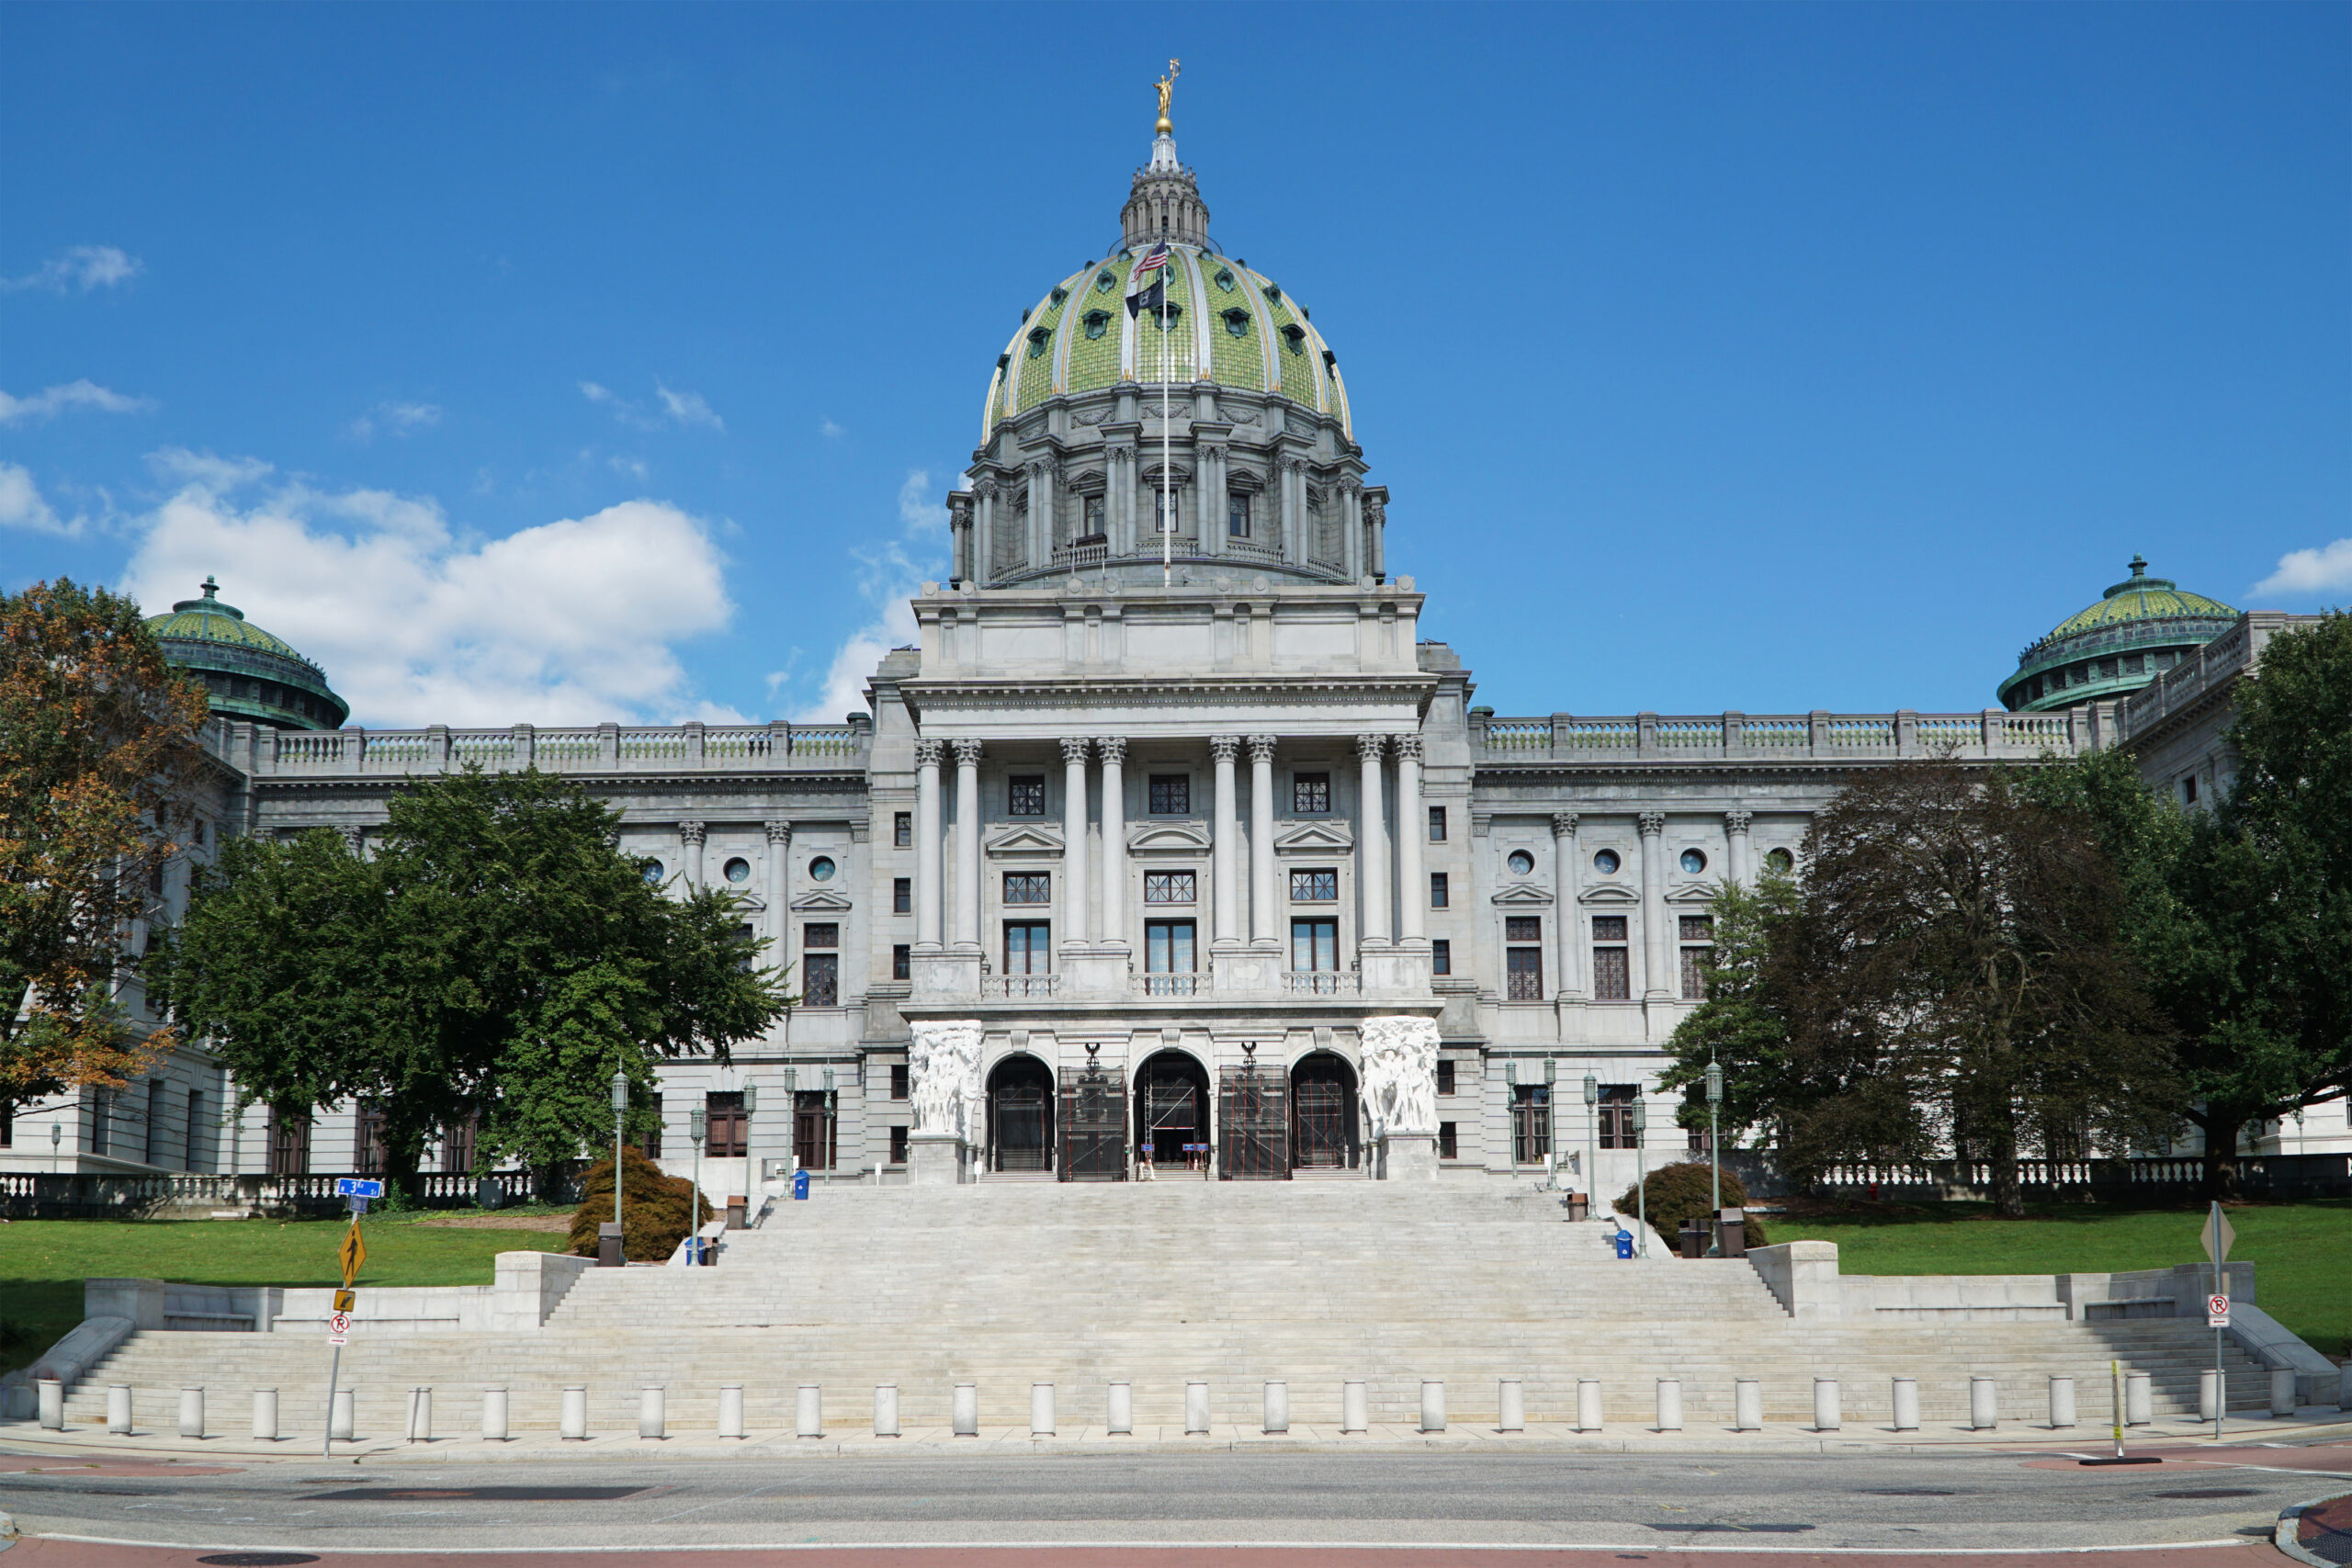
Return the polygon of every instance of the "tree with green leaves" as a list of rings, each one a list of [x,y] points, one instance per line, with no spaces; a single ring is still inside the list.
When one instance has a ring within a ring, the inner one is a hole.
[[[1711,902],[1713,944],[1702,966],[1705,998],[1679,1025],[1669,1045],[1675,1059],[1661,1077],[1661,1088],[1687,1090],[1702,1082],[1711,1061],[1724,1069],[1724,1098],[1714,1122],[1720,1136],[1733,1141],[1774,1122],[1804,1095],[1794,1076],[1788,1021],[1771,987],[1770,961],[1775,942],[1797,912],[1801,893],[1793,877],[1768,869],[1753,886],[1733,879],[1724,882]],[[1679,1119],[1692,1131],[1708,1128],[1708,1107],[1701,1101],[1684,1104]]]
[[[707,1053],[724,1062],[732,1044],[758,1036],[793,1003],[780,970],[761,965],[734,895],[707,888],[675,898],[651,885],[618,844],[618,816],[573,783],[533,771],[492,775],[471,770],[400,790],[373,857],[359,860],[323,830],[287,843],[237,843],[198,886],[187,919],[154,958],[155,986],[187,1028],[208,1038],[249,1103],[265,1101],[283,1114],[356,1098],[380,1111],[389,1173],[409,1179],[436,1133],[472,1121],[478,1157],[518,1159],[548,1179],[556,1167],[614,1135],[608,1083],[616,1069],[634,1086],[626,1130],[640,1137],[655,1125],[650,1100],[660,1060]]]

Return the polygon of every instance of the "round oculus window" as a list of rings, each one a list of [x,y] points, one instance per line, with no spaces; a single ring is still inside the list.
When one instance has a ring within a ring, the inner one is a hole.
[[[1533,857],[1525,851],[1515,851],[1508,856],[1507,864],[1512,875],[1524,876],[1532,874],[1534,867]]]
[[[1687,849],[1680,856],[1679,863],[1681,869],[1687,874],[1695,875],[1704,872],[1708,863],[1706,855],[1697,849]]]
[[[1776,873],[1786,874],[1793,869],[1794,862],[1792,853],[1787,848],[1775,848],[1768,852],[1765,858],[1765,864]]]
[[[726,879],[731,883],[741,884],[749,881],[752,869],[747,860],[739,857],[727,860],[723,869]]]
[[[1613,850],[1603,849],[1597,852],[1592,858],[1592,864],[1599,873],[1604,875],[1613,875],[1619,871],[1621,863],[1620,856]]]
[[[640,872],[645,881],[649,884],[657,886],[663,880],[663,865],[658,859],[649,859],[640,863]]]
[[[831,857],[820,856],[809,861],[808,870],[811,879],[820,882],[829,881],[835,874],[836,865]]]

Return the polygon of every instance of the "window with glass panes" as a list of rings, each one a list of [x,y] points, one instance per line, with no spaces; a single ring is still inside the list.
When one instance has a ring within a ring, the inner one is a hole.
[[[1328,814],[1331,808],[1330,775],[1327,773],[1302,773],[1294,774],[1294,814]]]
[[[638,1145],[640,1153],[650,1159],[660,1159],[662,1156],[663,1123],[662,1119],[663,1097],[657,1092],[650,1097],[653,1116],[650,1130]]]
[[[1144,878],[1144,900],[1147,905],[1190,904],[1196,901],[1197,872],[1188,871],[1147,872]]]
[[[1148,812],[1159,815],[1184,815],[1190,812],[1189,791],[1189,774],[1152,774],[1148,781]]]
[[[1250,536],[1250,497],[1245,492],[1228,492],[1228,533],[1230,537],[1246,538]]]
[[[1436,1066],[1436,1092],[1442,1096],[1449,1096],[1457,1092],[1457,1064],[1452,1059],[1441,1058]]]
[[[1712,917],[1685,915],[1679,918],[1681,993],[1683,998],[1698,1000],[1705,998],[1703,966],[1713,960]]]
[[[1551,1114],[1549,1085],[1514,1085],[1513,1111],[1514,1164],[1544,1164],[1551,1151]]]
[[[1334,971],[1338,968],[1337,919],[1329,918],[1295,919],[1292,921],[1292,969],[1295,971]]]
[[[1432,972],[1434,976],[1451,976],[1450,939],[1433,939],[1431,942]]]
[[[1008,975],[1042,975],[1049,972],[1049,923],[1043,921],[1007,921],[1004,928],[1004,973]]]
[[[898,812],[894,814],[893,839],[894,847],[908,848],[912,846],[912,812]]]
[[[1290,874],[1290,897],[1294,902],[1336,902],[1339,897],[1336,869],[1306,869],[1293,871]]]
[[[1098,495],[1089,495],[1082,502],[1083,535],[1090,538],[1099,538],[1104,534],[1104,497]]]
[[[910,1068],[909,1064],[893,1064],[889,1070],[889,1098],[894,1100],[908,1100],[910,1094]]]
[[[1447,808],[1442,806],[1432,806],[1428,808],[1428,837],[1430,841],[1445,841],[1447,838]]]
[[[1598,1108],[1600,1127],[1599,1146],[1605,1149],[1630,1149],[1635,1146],[1632,1111],[1637,1090],[1634,1085],[1605,1085],[1600,1088]]]
[[[910,944],[894,944],[892,948],[892,978],[896,980],[910,980]]]
[[[802,1005],[808,1007],[833,1007],[839,1004],[839,925],[835,922],[811,923],[803,926],[802,986],[803,989]]]
[[[1541,917],[1513,916],[1506,918],[1507,1000],[1543,1000],[1544,995]]]
[[[1448,873],[1430,873],[1430,903],[1431,908],[1449,908],[1449,883]]]
[[[1170,492],[1161,490],[1154,490],[1153,496],[1155,532],[1163,534],[1174,531],[1170,525],[1170,507],[1172,498]]]
[[[1044,775],[1012,775],[1008,778],[1008,816],[1043,818],[1046,814],[1046,781]]]
[[[743,1157],[747,1152],[749,1117],[743,1109],[741,1091],[708,1091],[706,1096],[706,1153],[712,1157]]]
[[[1045,905],[1050,902],[1050,873],[1006,873],[1003,878],[1003,902],[1008,905]]]
[[[1189,919],[1146,920],[1146,970],[1148,974],[1186,975],[1195,973],[1195,922]]]
[[[908,1163],[910,1138],[909,1127],[903,1124],[896,1124],[889,1128],[888,1163],[894,1165],[904,1165]]]
[[[1451,1122],[1441,1122],[1438,1131],[1438,1155],[1442,1159],[1459,1158],[1457,1123]]]
[[[1591,921],[1593,940],[1593,996],[1596,1000],[1630,1000],[1630,968],[1627,941],[1627,917],[1622,916],[1594,915]]]

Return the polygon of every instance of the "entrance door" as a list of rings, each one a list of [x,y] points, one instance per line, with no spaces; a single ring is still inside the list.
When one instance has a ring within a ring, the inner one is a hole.
[[[999,1171],[1049,1171],[1052,1168],[1052,1081],[1046,1066],[1034,1056],[1020,1055],[1006,1060],[991,1074],[989,1094],[990,1168]]]
[[[1091,1060],[1085,1068],[1065,1068],[1061,1094],[1062,1180],[1123,1180],[1127,1179],[1125,1077],[1119,1068],[1103,1068]]]
[[[822,1090],[800,1090],[795,1092],[795,1154],[801,1169],[829,1170],[834,1168],[836,1154],[836,1122],[830,1094]]]
[[[1292,1074],[1292,1158],[1295,1168],[1339,1169],[1357,1164],[1356,1107],[1352,1076],[1344,1061],[1333,1054],[1319,1052],[1304,1058]]]
[[[1206,1074],[1191,1057],[1164,1052],[1147,1062],[1139,1076],[1137,1095],[1138,1159],[1148,1157],[1159,1171],[1204,1168],[1208,1137]]]

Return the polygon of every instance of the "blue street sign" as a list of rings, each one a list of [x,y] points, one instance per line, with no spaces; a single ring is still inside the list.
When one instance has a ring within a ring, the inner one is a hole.
[[[379,1199],[384,1195],[384,1182],[379,1179],[344,1177],[336,1179],[335,1195],[340,1197]]]

